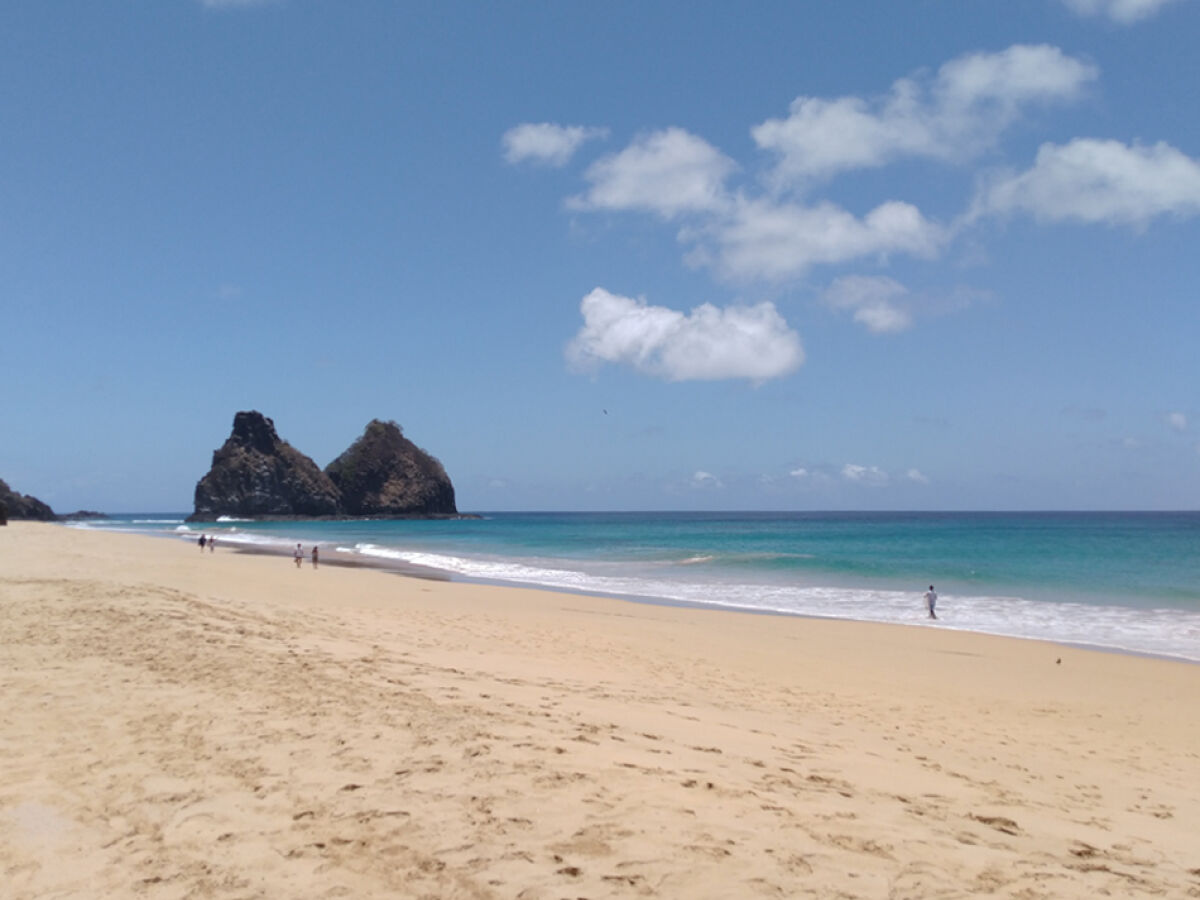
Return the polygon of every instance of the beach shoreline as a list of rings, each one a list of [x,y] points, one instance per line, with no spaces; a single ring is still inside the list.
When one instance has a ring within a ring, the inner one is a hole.
[[[1152,649],[1142,646],[1131,646],[1075,635],[1032,634],[991,622],[982,623],[965,620],[962,614],[978,605],[979,598],[969,595],[959,598],[943,594],[943,604],[949,602],[959,615],[942,616],[934,625],[924,614],[921,590],[912,592],[909,617],[902,620],[853,615],[851,609],[816,612],[769,607],[723,599],[694,600],[638,590],[606,590],[598,586],[574,587],[516,577],[488,577],[409,561],[394,553],[368,553],[339,545],[347,542],[332,538],[314,541],[309,534],[302,542],[306,558],[315,542],[323,548],[321,563],[365,567],[413,577],[501,587],[513,587],[681,608],[832,621],[865,622],[947,630],[1026,640],[1086,650],[1200,664],[1200,645],[1182,643],[1169,649]],[[292,549],[299,536],[288,538],[272,534],[270,540],[245,541],[245,535],[216,534],[222,545],[244,553],[292,557]],[[861,592],[884,592],[902,598],[906,593],[892,586],[866,585],[822,575],[819,587],[851,595]],[[1103,600],[1082,603],[1078,597],[1064,601],[1060,592],[1053,592],[1054,602],[1071,606],[1084,616],[1111,607]],[[186,542],[196,540],[201,532],[166,532],[153,535]],[[1140,615],[1151,616],[1164,612],[1172,616],[1179,611],[1147,608]],[[1197,627],[1186,622],[1172,623],[1184,629]],[[564,559],[563,565],[569,568],[573,561]],[[1167,624],[1159,621],[1156,626],[1163,629]],[[669,591],[669,583],[660,586]]]
[[[395,578],[376,568],[328,564],[296,571],[290,560],[109,532],[16,522],[0,530],[0,597],[3,601],[0,866],[16,896],[352,896],[559,897],[947,896],[1068,897],[1200,894],[1200,859],[1190,838],[1200,831],[1200,724],[1193,710],[1200,670],[1189,663],[940,629],[734,612],[459,581]]]

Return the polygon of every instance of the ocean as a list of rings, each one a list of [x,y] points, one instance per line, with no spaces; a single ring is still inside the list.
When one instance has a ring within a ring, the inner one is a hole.
[[[184,514],[132,514],[85,522],[76,526],[156,534],[195,542],[202,533],[219,536],[219,546],[283,551],[300,541],[308,552],[316,542],[325,561],[342,558],[418,567],[458,579],[527,585],[671,604],[954,629],[1200,661],[1200,513],[1056,512],[1020,513],[864,513],[744,512],[530,513],[496,512],[474,519],[376,521],[372,520],[184,523]],[[938,622],[928,620],[922,595],[931,583],[938,591]]]

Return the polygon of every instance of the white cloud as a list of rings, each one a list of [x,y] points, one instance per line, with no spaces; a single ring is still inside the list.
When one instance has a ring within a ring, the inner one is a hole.
[[[841,470],[842,477],[847,481],[872,486],[882,486],[887,484],[889,480],[888,474],[877,466],[868,466],[846,463]]]
[[[1062,2],[1078,14],[1086,16],[1102,15],[1123,24],[1129,24],[1156,14],[1159,10],[1176,0],[1062,0]]]
[[[944,229],[924,218],[918,209],[910,204],[894,201],[881,204],[861,219],[834,204],[825,202],[810,206],[761,200],[753,201],[739,200],[731,217],[714,223],[709,230],[717,245],[715,262],[722,271],[735,277],[776,280],[798,277],[814,264],[836,264],[864,257],[903,253],[924,257],[934,257],[948,237]]]
[[[705,303],[687,314],[595,288],[580,303],[585,324],[565,349],[568,360],[577,368],[588,369],[604,363],[624,364],[639,372],[672,381],[746,378],[757,382],[786,375],[798,368],[805,359],[800,339],[770,302],[722,309]]]
[[[607,129],[595,127],[577,126],[566,126],[550,123],[523,123],[508,130],[502,137],[505,160],[514,164],[526,161],[557,167],[564,165],[581,145],[589,140],[604,137],[607,133]]]
[[[1032,168],[1020,174],[1001,177],[985,187],[976,200],[973,214],[1025,212],[1044,222],[1078,221],[1085,223],[1126,224],[1142,227],[1155,217],[1164,215],[1185,216],[1200,214],[1200,163],[1162,141],[1152,146],[1129,146],[1114,140],[1078,138],[1064,145],[1042,144]]]
[[[702,139],[678,128],[669,128],[640,137],[619,153],[602,158],[591,165],[584,176],[592,185],[585,196],[570,201],[575,208],[591,209],[651,211],[669,219],[683,213],[713,212],[723,208],[730,202],[723,183],[736,166],[731,160]]]
[[[1165,421],[1169,427],[1178,432],[1182,432],[1186,430],[1188,425],[1187,418],[1185,414],[1181,412],[1170,412],[1165,417]]]
[[[906,473],[906,478],[913,482],[921,484],[928,484],[930,479],[916,468],[910,468]]]
[[[1025,105],[1075,99],[1098,74],[1097,67],[1064,54],[1059,48],[1047,45],[1015,45],[998,53],[971,53],[946,62],[932,79],[919,75],[896,81],[887,95],[871,100],[853,96],[831,99],[802,96],[793,101],[786,119],[770,119],[751,130],[758,146],[778,154],[773,180],[781,186],[856,168],[877,167],[901,157],[922,157],[955,162],[975,156],[993,145],[1000,134],[1019,117]]]
[[[823,302],[833,309],[852,311],[854,320],[862,324],[872,333],[885,333],[902,331],[910,327],[913,321],[911,312],[895,302],[908,294],[908,289],[889,277],[846,276],[835,280],[823,294]]]
[[[718,489],[724,487],[723,483],[714,475],[703,470],[699,470],[694,473],[691,483],[693,487],[708,489]]]
[[[798,467],[790,471],[789,475],[794,478],[803,479],[809,476],[810,474],[806,468],[802,467]]]

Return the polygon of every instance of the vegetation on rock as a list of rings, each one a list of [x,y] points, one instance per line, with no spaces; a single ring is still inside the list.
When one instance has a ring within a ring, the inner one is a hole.
[[[353,516],[454,515],[456,511],[454,489],[444,468],[438,460],[408,440],[395,422],[375,419],[368,424],[362,436],[326,468],[325,472],[340,491],[343,513]]]

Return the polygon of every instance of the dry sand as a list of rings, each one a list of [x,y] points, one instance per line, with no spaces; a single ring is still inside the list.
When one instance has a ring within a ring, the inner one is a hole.
[[[356,568],[295,569],[290,559],[206,552],[184,543],[18,522],[0,530],[0,895],[9,898],[606,898],[1200,897],[1200,666],[923,628],[888,627],[662,607],[538,591],[421,580]]]

